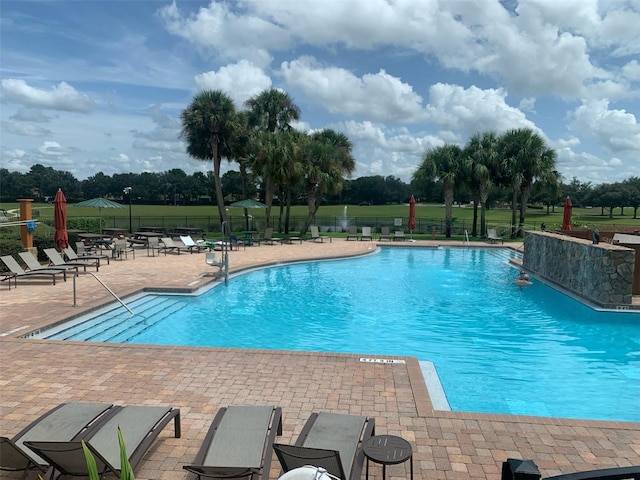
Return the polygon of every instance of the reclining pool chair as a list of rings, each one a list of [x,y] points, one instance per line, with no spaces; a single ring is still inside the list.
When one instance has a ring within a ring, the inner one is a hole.
[[[100,476],[111,473],[119,477],[121,469],[120,452],[117,429],[121,430],[131,467],[135,470],[137,465],[165,426],[174,420],[175,437],[180,438],[180,410],[162,406],[115,406],[111,414],[94,429],[84,434],[80,439],[72,441],[29,441],[24,444],[45,460],[61,475],[88,477],[87,465],[81,441],[83,440],[95,458],[98,472]]]
[[[168,237],[163,237],[159,239],[162,244],[161,249],[166,255],[168,251],[169,252],[175,253],[179,255],[181,251],[186,252],[193,253],[193,247],[188,247],[182,244],[178,244],[174,242],[172,238]]]
[[[264,479],[268,479],[275,437],[282,434],[282,408],[270,406],[230,406],[219,410],[192,465],[186,465],[182,468],[201,477],[233,478],[250,477],[255,474]]]
[[[24,442],[33,441],[72,441],[79,438],[103,417],[107,416],[113,407],[111,404],[99,403],[72,402],[62,404],[50,410],[35,420],[11,439],[4,437],[0,437],[0,470],[19,471],[24,471],[23,479],[34,468],[46,473],[48,462],[26,447]]]
[[[44,252],[49,259],[52,266],[52,268],[57,267],[65,267],[67,266],[82,267],[84,272],[86,272],[88,266],[95,266],[98,272],[100,264],[98,260],[81,260],[66,262],[60,253],[54,248],[47,248],[43,250]]]
[[[375,420],[370,417],[322,412],[312,414],[307,421],[294,445],[274,444],[274,449],[282,467],[285,472],[308,465],[325,468],[329,473],[342,480],[360,480],[365,456],[362,450],[362,443],[375,434]]]
[[[9,282],[13,277],[16,287],[17,285],[17,278],[30,277],[38,277],[47,276],[51,277],[54,286],[56,283],[56,276],[60,274],[63,276],[64,281],[66,281],[66,271],[62,269],[45,268],[32,271],[25,271],[13,256],[10,255],[0,256],[1,261],[7,266],[13,275],[7,275],[2,281],[9,279]]]

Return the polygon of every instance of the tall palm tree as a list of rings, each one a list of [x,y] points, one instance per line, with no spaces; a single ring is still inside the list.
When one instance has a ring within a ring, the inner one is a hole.
[[[266,131],[272,134],[291,130],[291,122],[300,119],[300,109],[293,101],[289,94],[276,88],[271,88],[263,91],[247,100],[244,105],[250,109],[250,115],[249,119],[250,125],[262,131]],[[276,187],[270,184],[274,177],[278,177],[278,171],[273,175],[268,174],[263,177],[267,194],[265,200],[267,207],[265,213],[265,224],[269,227],[273,196]],[[290,190],[286,190],[286,195],[290,196]]]
[[[435,180],[441,183],[444,191],[445,211],[445,234],[446,238],[450,238],[452,233],[452,216],[454,196],[455,190],[465,178],[465,174],[462,156],[462,151],[459,146],[452,144],[445,144],[445,145],[429,149],[425,153],[421,163],[413,176],[413,180],[416,184],[426,186],[431,181]]]
[[[308,216],[301,230],[301,234],[305,233],[313,221],[322,201],[324,195],[328,193],[337,193],[341,191],[343,184],[343,177],[352,173],[355,169],[355,159],[352,154],[353,144],[345,134],[331,129],[325,129],[312,134],[305,145],[303,161],[304,169],[304,187],[307,199],[308,211]]]
[[[533,183],[537,180],[546,176],[555,169],[555,163],[557,156],[556,152],[548,147],[542,137],[529,128],[507,130],[500,138],[500,152],[502,159],[502,168],[504,177],[510,178],[510,185],[512,189],[512,208],[511,237],[522,236],[527,205]],[[519,224],[516,230],[518,206],[518,192],[521,198]]]
[[[472,230],[472,237],[477,236],[477,229],[476,225],[478,203],[480,206],[480,236],[486,236],[486,206],[491,187],[496,180],[498,173],[498,146],[499,142],[498,137],[494,132],[483,132],[474,134],[464,147],[463,154],[466,169],[469,175],[471,189],[474,195],[474,214]]]
[[[206,90],[196,95],[190,104],[181,114],[182,126],[182,136],[187,142],[187,153],[194,158],[201,160],[212,160],[213,166],[216,199],[221,222],[226,222],[226,212],[224,204],[224,197],[221,184],[220,167],[223,154],[227,152],[231,138],[238,126],[235,107],[231,98],[225,93],[219,90]]]
[[[292,175],[297,172],[298,166],[294,163],[297,153],[297,145],[288,132],[281,132],[272,134],[265,131],[257,133],[254,143],[255,156],[252,168],[257,175],[261,176],[265,184],[265,196],[267,208],[267,212],[265,216],[265,227],[271,226],[270,221],[271,216],[272,200],[276,192],[276,188],[283,186],[288,184]]]

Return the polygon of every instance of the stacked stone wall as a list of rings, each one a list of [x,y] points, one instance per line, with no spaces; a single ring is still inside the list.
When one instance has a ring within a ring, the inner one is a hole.
[[[632,289],[634,274],[635,250],[605,243],[594,244],[587,240],[546,232],[526,232],[522,267],[538,276],[550,281],[571,292],[575,293],[596,304],[609,307],[613,306],[630,305],[632,301]]]

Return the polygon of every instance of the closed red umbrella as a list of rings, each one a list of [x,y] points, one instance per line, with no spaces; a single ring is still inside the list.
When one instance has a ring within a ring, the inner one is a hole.
[[[571,198],[567,196],[564,203],[564,208],[563,219],[562,230],[571,230],[572,205]]]
[[[409,211],[408,228],[411,232],[415,229],[416,225],[415,213],[416,209],[416,202],[414,197],[413,194],[410,198],[409,205]]]
[[[54,229],[55,227],[54,241],[55,245],[58,250],[68,247],[68,235],[66,225],[66,199],[61,189],[58,189],[54,199]]]

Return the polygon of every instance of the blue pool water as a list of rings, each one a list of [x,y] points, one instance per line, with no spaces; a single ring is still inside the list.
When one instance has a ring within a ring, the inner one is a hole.
[[[414,356],[434,363],[452,410],[590,419],[640,421],[640,313],[598,312],[535,280],[530,287],[517,287],[512,283],[518,272],[507,262],[512,253],[505,249],[443,249],[387,248],[375,255],[353,259],[295,264],[257,270],[231,279],[227,287],[219,286],[200,296],[147,295],[128,305],[137,313],[134,317],[120,307],[100,315],[98,325],[56,329],[53,338],[157,344],[341,352],[362,354]]]

